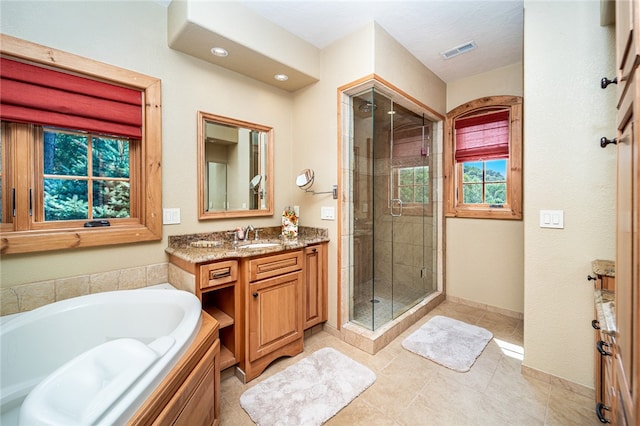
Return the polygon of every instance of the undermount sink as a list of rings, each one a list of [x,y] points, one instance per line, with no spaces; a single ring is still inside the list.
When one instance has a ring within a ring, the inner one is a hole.
[[[238,246],[239,249],[247,249],[266,248],[280,246],[280,243],[251,243],[244,245]]]

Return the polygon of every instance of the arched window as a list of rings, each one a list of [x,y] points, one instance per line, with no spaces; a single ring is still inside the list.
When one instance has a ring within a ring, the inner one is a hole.
[[[522,219],[522,98],[515,96],[492,96],[474,100],[457,107],[447,114],[444,159],[445,215],[451,217],[509,219]]]

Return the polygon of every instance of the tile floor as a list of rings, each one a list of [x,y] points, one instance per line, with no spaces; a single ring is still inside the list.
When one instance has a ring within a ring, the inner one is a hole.
[[[593,410],[594,399],[569,391],[559,385],[524,376],[520,373],[521,361],[512,355],[520,351],[523,339],[523,324],[521,320],[456,303],[445,301],[375,355],[368,354],[323,331],[305,338],[305,352],[293,358],[282,358],[271,365],[260,377],[244,386],[235,376],[224,374],[221,386],[221,426],[253,425],[251,419],[239,405],[239,397],[245,390],[322,347],[332,347],[372,369],[377,375],[376,382],[325,424],[329,426],[382,425],[410,426],[419,425],[564,425],[599,425]],[[494,334],[494,339],[490,342],[468,373],[457,373],[401,348],[401,341],[435,315],[444,315],[486,328]]]

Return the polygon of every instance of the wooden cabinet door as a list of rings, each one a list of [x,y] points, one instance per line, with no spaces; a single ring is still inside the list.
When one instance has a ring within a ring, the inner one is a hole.
[[[307,247],[305,250],[305,270],[303,290],[303,327],[305,330],[327,320],[327,275],[325,258],[326,254],[326,246],[321,244]]]
[[[301,286],[303,275],[302,270],[275,277],[250,283],[247,297],[248,323],[248,353],[249,361],[254,361],[275,351],[286,345],[303,337],[302,320],[302,303]]]
[[[638,260],[640,253],[638,240],[639,200],[638,108],[640,100],[639,66],[640,62],[640,0],[617,0],[616,5],[616,58],[618,87],[617,142],[616,271],[615,293],[616,331],[614,350],[615,355],[612,393],[614,425],[636,425],[640,420],[640,299]]]
[[[634,200],[634,150],[638,150],[633,141],[634,120],[629,120],[622,129],[618,140],[617,213],[616,258],[616,325],[617,329],[616,340],[616,352],[627,379],[632,379],[637,372],[634,372],[634,328],[638,326],[634,319],[634,300],[638,296],[637,281],[634,271],[638,253],[634,253],[634,226],[638,226],[633,214]],[[633,385],[629,382],[628,387],[633,390]],[[618,383],[616,387],[621,387],[622,383]]]
[[[172,424],[176,426],[205,425],[215,425],[219,423],[220,418],[219,407],[219,403],[215,404],[219,399],[220,368],[217,364],[219,349],[219,340],[215,345],[211,347],[205,356],[192,373],[193,380],[197,385],[188,400],[184,404],[183,408],[180,413]],[[158,418],[158,424],[166,424],[162,418]]]

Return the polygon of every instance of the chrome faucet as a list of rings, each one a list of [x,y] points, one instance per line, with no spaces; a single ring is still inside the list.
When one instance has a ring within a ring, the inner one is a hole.
[[[256,229],[251,225],[250,225],[246,227],[244,231],[244,236],[243,240],[246,241],[250,240],[249,239],[249,232],[253,231]]]

